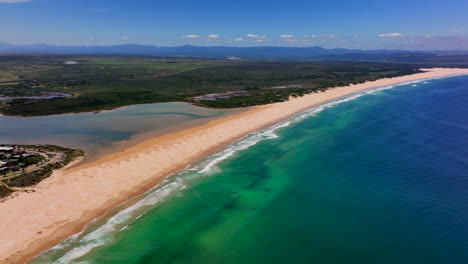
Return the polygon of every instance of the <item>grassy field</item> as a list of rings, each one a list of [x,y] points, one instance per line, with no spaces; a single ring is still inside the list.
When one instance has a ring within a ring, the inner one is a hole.
[[[51,55],[0,55],[0,96],[25,96],[40,95],[45,92],[60,92],[74,94],[70,98],[40,99],[30,100],[22,99],[0,102],[0,112],[9,115],[42,115],[99,110],[134,104],[177,101],[191,101],[193,97],[206,94],[233,91],[249,91],[249,95],[211,101],[203,101],[197,102],[210,107],[241,107],[283,101],[291,95],[299,95],[318,91],[331,87],[381,78],[413,73],[418,68],[414,65],[372,62],[337,62],[257,60],[227,60],[176,58],[80,56]],[[272,89],[273,86],[297,85],[295,88]]]

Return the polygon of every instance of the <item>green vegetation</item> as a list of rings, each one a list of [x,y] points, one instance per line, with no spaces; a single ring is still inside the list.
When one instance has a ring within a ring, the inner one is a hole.
[[[0,55],[0,96],[18,97],[23,96],[36,96],[49,92],[57,92],[74,94],[69,98],[39,99],[20,99],[8,101],[0,101],[0,112],[9,115],[42,115],[99,110],[134,104],[177,101],[185,101],[192,102],[193,97],[207,94],[234,91],[250,91],[249,95],[211,101],[198,101],[197,103],[212,107],[239,107],[284,101],[291,95],[300,95],[320,91],[330,87],[413,73],[417,71],[416,65],[373,62],[338,62],[255,60],[224,60],[177,58],[83,56],[49,55]],[[273,89],[274,86],[295,85],[301,87]]]
[[[26,165],[24,166],[27,166],[39,163],[45,160],[46,159],[42,156],[30,156],[32,157],[28,157],[23,160],[22,163]]]
[[[8,170],[1,170],[0,179],[0,198],[6,197],[15,191],[32,191],[24,188],[32,186],[38,183],[51,175],[54,170],[59,169],[79,158],[85,155],[84,151],[51,145],[15,145],[15,152],[19,152],[18,156],[25,156],[25,158],[20,158],[19,166],[9,162],[8,163],[11,167],[3,167]],[[0,153],[0,157],[5,155],[5,153]],[[9,168],[13,168],[13,170],[8,171]],[[35,156],[31,155],[32,152]]]

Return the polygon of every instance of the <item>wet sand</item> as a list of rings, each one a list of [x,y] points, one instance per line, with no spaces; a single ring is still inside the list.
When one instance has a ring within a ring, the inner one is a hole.
[[[184,168],[203,158],[249,133],[264,128],[317,105],[368,89],[419,80],[461,74],[468,74],[468,69],[430,69],[423,73],[374,81],[350,86],[333,88],[322,93],[308,95],[281,103],[255,107],[250,110],[213,121],[201,126],[150,139],[118,153],[111,154],[90,163],[54,173],[54,175],[37,185],[34,193],[21,193],[0,204],[0,263],[23,263],[75,233],[79,232],[92,220],[103,215],[111,208],[129,199],[150,189],[162,181],[167,175]]]

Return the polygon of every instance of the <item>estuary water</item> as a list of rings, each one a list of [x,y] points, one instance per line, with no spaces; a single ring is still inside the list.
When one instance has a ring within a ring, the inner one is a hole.
[[[240,112],[240,110],[228,110],[203,108],[184,103],[158,103],[152,104],[133,105],[96,113],[80,113],[33,117],[24,117],[0,116],[0,144],[53,144],[61,146],[81,149],[87,151],[87,159],[91,160],[113,152],[119,151],[140,141],[174,131],[191,127],[206,123],[214,119],[230,114]]]
[[[95,222],[87,230],[68,239],[35,259],[32,263],[232,263],[316,263],[320,264],[351,263],[468,263],[468,76],[455,76],[375,89],[311,109],[269,129],[251,134],[191,168],[173,175],[158,187],[135,199],[131,205],[114,209],[107,218]]]

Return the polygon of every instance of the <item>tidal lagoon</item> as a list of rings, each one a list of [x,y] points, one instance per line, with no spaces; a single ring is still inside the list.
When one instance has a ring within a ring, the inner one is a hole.
[[[0,144],[53,144],[66,147],[81,149],[87,151],[87,161],[92,160],[113,152],[117,152],[146,139],[179,130],[199,125],[229,114],[240,112],[242,110],[227,110],[203,108],[184,103],[159,103],[155,104],[132,105],[107,111],[57,115],[33,117],[0,116]]]

